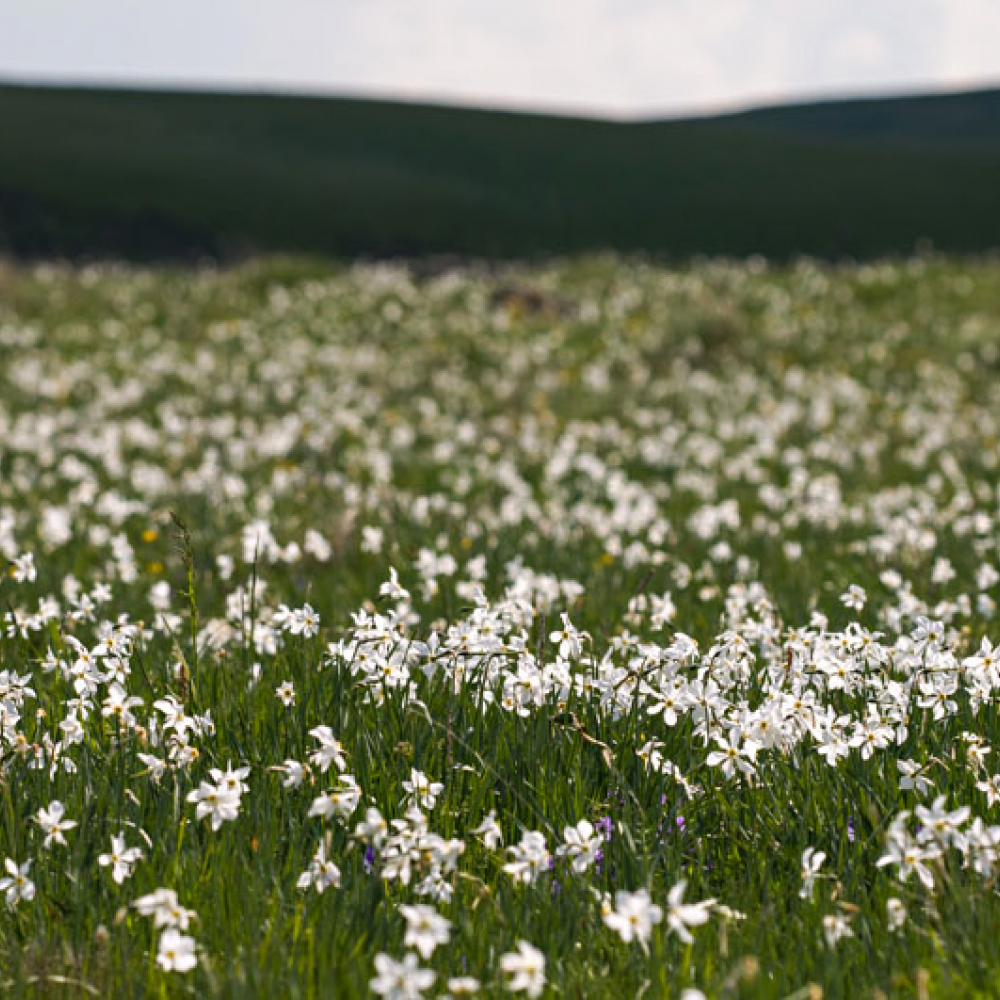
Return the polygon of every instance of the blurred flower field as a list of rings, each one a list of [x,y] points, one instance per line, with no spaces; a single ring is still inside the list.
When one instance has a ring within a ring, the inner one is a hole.
[[[430,268],[270,259],[222,270],[0,265],[0,983],[4,996],[199,997],[760,997],[995,996],[1000,989],[1000,331],[1000,262],[929,258],[851,265],[703,262],[679,269],[605,256],[527,266]]]

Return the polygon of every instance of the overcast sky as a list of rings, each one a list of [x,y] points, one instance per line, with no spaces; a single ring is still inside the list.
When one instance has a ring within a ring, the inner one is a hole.
[[[1000,0],[0,0],[0,76],[11,79],[136,83],[387,96],[626,115],[703,110],[814,96],[959,88],[1000,82]]]

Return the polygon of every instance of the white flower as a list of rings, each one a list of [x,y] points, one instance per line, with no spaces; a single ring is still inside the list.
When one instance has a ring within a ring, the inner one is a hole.
[[[294,686],[291,681],[286,680],[274,690],[278,699],[287,707],[294,705],[295,699],[295,693]]]
[[[818,877],[819,870],[827,858],[825,852],[817,851],[812,847],[807,847],[802,854],[801,863],[802,884],[799,895],[803,899],[813,900],[815,882]]]
[[[380,587],[379,594],[392,600],[409,603],[411,596],[409,592],[400,585],[397,572],[394,567],[390,567],[390,580],[383,582]]]
[[[371,806],[366,811],[364,820],[355,827],[355,836],[377,849],[384,844],[388,831],[388,824],[377,807]]]
[[[638,941],[645,947],[651,934],[653,925],[660,923],[663,917],[662,907],[652,903],[648,893],[644,888],[634,892],[619,891],[615,895],[615,909],[603,912],[604,923],[619,934],[624,942]]]
[[[887,844],[887,853],[878,859],[875,867],[882,867],[891,863],[899,867],[898,876],[905,882],[914,871],[927,890],[933,888],[934,883],[933,874],[924,862],[936,860],[941,854],[937,849],[922,847],[908,838],[892,840]]]
[[[707,765],[712,766],[719,766],[727,778],[732,778],[737,770],[748,776],[755,774],[754,760],[760,745],[751,739],[741,740],[739,728],[734,726],[729,734],[728,740],[716,735],[715,740],[719,749],[710,753],[707,758]]]
[[[824,938],[828,947],[833,947],[844,938],[853,936],[853,932],[846,917],[841,913],[824,915],[822,922]]]
[[[285,617],[283,624],[291,634],[296,635],[301,634],[305,639],[318,634],[320,621],[319,616],[307,602],[303,607],[292,612]]]
[[[332,731],[328,726],[322,725],[312,729],[309,734],[319,742],[319,747],[309,753],[309,758],[311,763],[318,767],[321,773],[326,773],[332,763],[339,772],[346,769],[346,759],[344,755],[344,748],[340,742],[334,738]]]
[[[502,843],[503,839],[501,828],[497,822],[495,810],[491,810],[478,827],[473,829],[471,832],[480,837],[488,850],[493,850]]]
[[[897,897],[890,897],[887,901],[887,907],[888,929],[892,932],[900,930],[904,925],[906,921],[906,910],[904,905]]]
[[[176,929],[171,927],[165,930],[160,938],[156,961],[158,966],[165,971],[187,972],[194,968],[197,964],[194,939],[182,934]]]
[[[438,797],[445,787],[441,782],[432,782],[423,772],[412,768],[410,780],[402,782],[402,787],[408,794],[409,798],[425,809],[431,810],[436,803]]]
[[[920,765],[917,761],[904,759],[897,759],[896,764],[899,775],[899,789],[904,790],[914,790],[921,794],[925,794],[933,789],[933,785],[926,776],[927,765]]]
[[[197,789],[188,794],[187,801],[197,803],[196,814],[197,820],[208,816],[213,830],[218,830],[224,821],[233,821],[238,817],[240,804],[240,793],[227,787],[214,785],[206,781],[202,781]]]
[[[275,766],[274,770],[283,772],[284,776],[281,782],[285,788],[294,788],[300,786],[309,774],[309,770],[308,766],[300,762],[290,759],[286,759],[283,764]]]
[[[602,839],[593,826],[588,820],[584,819],[575,826],[567,826],[564,830],[564,844],[557,848],[556,855],[570,857],[572,870],[577,873],[583,873],[596,862],[598,853],[602,844]]]
[[[235,793],[239,796],[247,792],[249,787],[246,780],[250,773],[250,769],[247,765],[234,770],[228,761],[225,772],[218,768],[210,768],[210,775],[220,788]]]
[[[34,558],[32,553],[26,553],[13,559],[11,570],[11,575],[16,582],[32,582],[36,580],[37,576],[37,571],[34,565]]]
[[[448,996],[453,998],[461,996],[470,996],[479,993],[481,989],[481,985],[479,981],[473,977],[451,977],[447,982]]]
[[[5,894],[7,904],[12,907],[22,900],[31,901],[35,894],[35,887],[28,875],[32,863],[30,859],[20,866],[11,858],[6,858],[5,865],[7,875],[0,879],[0,892]]]
[[[383,952],[375,956],[375,966],[376,976],[369,982],[372,991],[390,1000],[419,1000],[425,990],[429,989],[436,978],[434,971],[419,968],[417,956],[411,953],[405,955],[402,962],[397,962]]]
[[[506,849],[513,859],[503,866],[503,870],[512,877],[515,883],[533,883],[544,869],[549,857],[544,834],[538,831],[526,831],[522,836],[521,842]]]
[[[561,617],[563,628],[549,633],[549,641],[558,644],[560,657],[564,659],[575,660],[579,659],[582,652],[581,635],[572,624],[567,614],[562,612]]]
[[[929,807],[918,805],[915,811],[920,827],[917,840],[924,844],[934,840],[941,845],[950,842],[955,846],[959,845],[961,838],[959,827],[969,819],[972,810],[966,805],[949,813],[945,807],[945,795],[939,795]]]
[[[327,841],[322,841],[312,859],[309,867],[297,880],[297,888],[306,889],[313,886],[318,894],[322,894],[326,888],[339,886],[341,874],[338,868],[327,856],[329,846]]]
[[[716,900],[712,899],[692,904],[683,903],[683,896],[686,889],[687,881],[682,879],[670,890],[667,900],[667,924],[684,943],[691,943],[694,939],[687,928],[706,923],[709,918],[709,910]]]
[[[849,609],[856,611],[861,611],[865,605],[866,599],[866,594],[863,588],[855,584],[851,584],[844,593],[840,595],[841,602]]]
[[[65,809],[61,802],[54,799],[47,808],[40,808],[36,815],[37,821],[46,834],[43,846],[47,848],[54,842],[66,846],[66,842],[63,833],[77,826],[77,822],[63,819]]]
[[[992,808],[1000,799],[1000,775],[993,775],[986,779],[976,783],[976,788],[986,793],[988,806]]]
[[[119,885],[126,879],[131,876],[135,864],[143,857],[143,853],[139,847],[126,848],[124,835],[112,836],[111,852],[98,856],[98,863],[103,867],[112,866],[112,879]]]
[[[343,819],[349,818],[359,804],[362,792],[352,775],[341,775],[335,788],[318,796],[313,802],[308,812],[308,817],[319,816],[328,819],[333,816]]]
[[[374,526],[363,526],[361,529],[362,539],[360,547],[362,552],[373,554],[378,554],[382,551],[384,533],[382,529]]]
[[[132,905],[142,916],[153,917],[155,927],[175,927],[182,931],[187,929],[195,913],[181,906],[176,893],[172,889],[160,888],[151,893],[136,900]]]
[[[505,974],[510,977],[506,985],[509,990],[515,992],[525,991],[530,998],[540,996],[545,984],[545,957],[543,953],[528,942],[522,940],[517,942],[516,951],[505,953],[500,960],[500,967]]]
[[[424,904],[402,905],[398,908],[408,923],[404,938],[404,946],[415,948],[425,960],[430,958],[436,947],[447,943],[450,937],[451,922],[440,914],[431,906]]]

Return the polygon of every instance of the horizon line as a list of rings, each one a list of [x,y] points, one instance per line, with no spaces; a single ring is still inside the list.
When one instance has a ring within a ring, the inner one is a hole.
[[[36,77],[8,74],[0,69],[0,87],[203,96],[262,97],[362,101],[501,113],[627,123],[721,117],[737,114],[786,107],[802,107],[827,104],[920,98],[946,98],[1000,90],[1000,78],[987,78],[951,84],[903,85],[876,90],[856,89],[788,94],[763,94],[742,99],[624,111],[593,105],[467,97],[429,92],[416,94],[389,89],[316,88],[290,83],[163,79],[145,78],[87,77],[44,75]]]

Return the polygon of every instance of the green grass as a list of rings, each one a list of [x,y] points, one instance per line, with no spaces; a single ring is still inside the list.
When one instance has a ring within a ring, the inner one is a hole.
[[[0,267],[0,692],[8,723],[0,737],[0,860],[31,861],[36,898],[0,907],[0,989],[9,996],[365,997],[378,953],[404,954],[402,903],[434,902],[368,864],[354,829],[369,806],[399,820],[412,767],[443,783],[428,829],[465,845],[439,911],[452,921],[451,939],[420,964],[437,972],[436,997],[450,976],[475,975],[489,996],[504,995],[500,958],[523,938],[546,954],[547,997],[676,997],[689,986],[720,997],[994,996],[1000,985],[997,878],[963,866],[957,847],[933,862],[934,890],[879,866],[893,817],[941,794],[992,825],[999,814],[976,784],[995,771],[995,749],[977,770],[962,734],[1000,741],[995,690],[977,708],[966,658],[996,631],[997,584],[980,567],[999,567],[1000,269],[995,261],[928,258],[847,267],[708,262],[676,270],[609,256],[492,269],[465,267],[427,278],[398,265],[339,266],[303,259],[259,260],[233,269]],[[636,677],[665,692],[670,680],[648,668],[683,632],[700,645],[676,670],[684,684],[717,678],[725,697],[719,720],[806,693],[857,722],[897,684],[944,674],[957,682],[956,708],[938,721],[911,691],[907,734],[865,759],[857,747],[832,768],[785,715],[788,745],[759,751],[755,781],[722,775],[690,709],[667,726]],[[567,693],[552,673],[522,715],[502,702],[532,661],[512,644],[459,665],[461,631],[476,628],[470,583],[480,577],[493,614],[541,665],[556,666],[561,611],[592,636],[563,667],[579,687]],[[94,647],[103,626],[136,630],[123,657],[135,724],[101,715],[112,680],[98,679],[66,769],[47,766],[74,706],[72,638]],[[659,906],[682,878],[690,902],[713,899],[744,917],[715,908],[687,946],[661,922],[645,950],[605,926],[596,894],[646,888]],[[489,850],[472,831],[493,809],[508,847],[538,829],[553,856],[568,824],[612,821],[600,865],[575,874],[561,857],[531,886],[512,882],[504,849]],[[287,789],[277,766],[307,759],[319,724],[339,738],[363,798],[348,822],[307,815],[337,770]],[[381,654],[439,634],[449,655],[415,654],[409,690],[366,675],[352,646],[361,607],[402,620]],[[159,933],[133,903],[162,886],[193,911],[199,965],[189,973],[162,972],[155,963]],[[165,757],[163,715],[153,704],[168,694],[215,725],[182,741],[198,753],[154,781],[139,753]],[[213,831],[186,795],[227,763],[251,768],[237,818]],[[858,692],[830,690],[817,671],[855,621],[892,660],[858,665]],[[145,856],[120,886],[97,861],[119,829]],[[342,878],[321,894],[295,886],[324,836]],[[922,614],[943,621],[941,646],[907,669],[907,642]],[[56,799],[78,825],[48,849],[36,813]],[[322,619],[317,636],[283,633],[274,613],[309,603]],[[813,900],[801,899],[800,858],[808,846],[828,855]],[[694,789],[643,765],[637,751],[653,738]],[[897,759],[926,764],[933,792],[901,789]],[[843,913],[854,935],[828,946],[822,920]],[[649,599],[670,593],[677,612],[658,630]],[[886,899],[902,899],[909,919],[897,933],[887,926]],[[839,596],[852,583],[868,592],[863,611],[847,610]],[[18,583],[16,558],[32,551],[39,578]],[[394,566],[411,600],[379,595]],[[243,529],[265,521],[275,538],[244,546]],[[726,501],[736,501],[739,521],[707,523]],[[274,691],[288,680],[297,696],[286,708]],[[311,528],[331,549],[303,551]],[[237,588],[267,585],[241,607]],[[384,532],[375,552],[366,528]]]
[[[354,100],[27,88],[0,86],[0,245],[15,254],[138,257],[234,257],[261,250],[353,255],[468,254],[490,258],[613,250],[682,258],[697,254],[844,257],[910,253],[920,239],[942,250],[976,252],[996,247],[1000,145],[997,92],[781,108],[701,120],[625,123]]]

